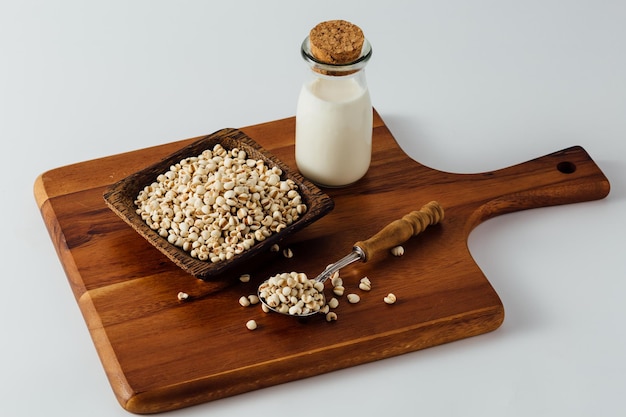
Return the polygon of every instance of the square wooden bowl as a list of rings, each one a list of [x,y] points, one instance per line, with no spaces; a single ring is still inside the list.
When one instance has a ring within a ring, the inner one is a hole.
[[[238,129],[226,128],[204,137],[150,166],[127,177],[108,187],[103,196],[106,203],[115,213],[149,242],[183,270],[200,279],[205,280],[214,277],[264,251],[268,251],[270,246],[319,219],[332,210],[334,206],[333,200],[312,183],[304,178],[296,171],[291,169],[277,158]],[[281,180],[291,179],[297,184],[303,203],[307,205],[307,211],[290,225],[260,242],[256,242],[250,249],[246,250],[230,259],[217,262],[205,261],[194,258],[182,249],[170,243],[147,225],[136,211],[135,201],[139,193],[146,186],[156,181],[157,176],[168,171],[171,166],[188,157],[200,155],[204,150],[211,149],[218,143],[228,150],[235,148],[245,151],[250,159],[263,160],[268,167],[278,166],[283,172]]]

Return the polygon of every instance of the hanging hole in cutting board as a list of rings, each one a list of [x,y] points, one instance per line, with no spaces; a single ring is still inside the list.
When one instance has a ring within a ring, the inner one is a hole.
[[[563,162],[561,162],[557,164],[557,169],[562,173],[567,174],[571,174],[575,172],[576,170],[576,166],[574,163],[567,161]]]

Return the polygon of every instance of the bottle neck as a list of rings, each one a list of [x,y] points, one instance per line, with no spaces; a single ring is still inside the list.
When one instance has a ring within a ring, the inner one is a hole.
[[[348,76],[357,73],[362,73],[372,54],[372,48],[369,42],[365,38],[361,53],[357,59],[351,62],[343,64],[332,64],[323,62],[314,57],[311,51],[309,37],[306,37],[301,46],[301,54],[303,58],[312,71],[324,75],[332,77],[339,77]]]

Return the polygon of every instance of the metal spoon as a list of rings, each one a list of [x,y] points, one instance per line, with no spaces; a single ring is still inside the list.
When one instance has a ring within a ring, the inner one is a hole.
[[[381,255],[388,250],[405,242],[412,237],[417,235],[429,226],[439,223],[444,217],[444,211],[437,201],[431,201],[418,211],[414,211],[390,223],[373,236],[364,241],[359,241],[355,243],[351,252],[336,262],[330,265],[313,280],[323,283],[338,270],[356,261],[368,262],[374,258]],[[269,285],[267,280],[259,286],[257,293],[260,300],[268,309],[283,314],[292,315],[298,317],[306,317],[317,313],[319,311],[310,311],[304,314],[291,314],[280,311],[275,307],[269,305],[261,293],[264,286]],[[324,294],[321,292],[323,304],[325,304]]]

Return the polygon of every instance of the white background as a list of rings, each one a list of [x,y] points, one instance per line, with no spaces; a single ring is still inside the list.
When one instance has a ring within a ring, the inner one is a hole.
[[[0,348],[0,416],[126,416],[115,400],[32,195],[32,186],[39,173],[64,165],[205,134],[227,127],[241,127],[292,116],[305,69],[298,48],[311,27],[323,20],[342,18],[362,26],[375,51],[366,71],[373,103],[405,151],[419,162],[438,169],[464,173],[488,171],[518,163],[574,145],[582,145],[607,175],[613,188],[605,200],[529,211],[497,217],[478,227],[469,238],[471,252],[503,300],[507,319],[498,331],[462,341],[169,413],[173,416],[223,416],[277,413],[311,417],[346,412],[363,416],[403,414],[431,416],[624,416],[626,384],[626,255],[625,250],[626,112],[626,2],[616,1],[312,1],[69,1],[0,0],[0,131],[2,158]]]

